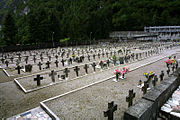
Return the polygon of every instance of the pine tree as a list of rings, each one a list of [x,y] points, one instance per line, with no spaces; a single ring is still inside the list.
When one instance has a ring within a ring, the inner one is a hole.
[[[9,13],[8,13],[5,18],[4,23],[2,28],[3,40],[5,41],[6,45],[13,45],[17,44],[17,30],[14,19],[13,18],[11,14]]]

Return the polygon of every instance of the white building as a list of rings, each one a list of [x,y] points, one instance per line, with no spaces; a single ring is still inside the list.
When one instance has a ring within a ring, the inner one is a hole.
[[[158,37],[157,33],[149,33],[142,31],[116,31],[111,33],[110,32],[109,37],[113,39],[113,40],[120,41],[156,41],[157,39],[157,35]]]
[[[144,32],[151,33],[157,33],[158,35],[158,40],[180,40],[180,26],[155,26],[153,27],[144,27]]]

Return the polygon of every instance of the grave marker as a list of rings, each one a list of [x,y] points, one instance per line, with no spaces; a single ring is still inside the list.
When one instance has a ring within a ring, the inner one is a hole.
[[[64,64],[65,60],[63,59],[62,58],[61,62],[64,67]]]
[[[97,55],[93,54],[93,58],[95,61],[95,56]]]
[[[30,63],[29,65],[25,65],[25,72],[31,72],[32,70],[32,65]]]
[[[89,67],[86,63],[84,67],[86,74],[88,74],[88,69]]]
[[[67,68],[64,69],[65,77],[68,78],[68,73],[71,71]]]
[[[154,85],[155,87],[158,81],[157,75],[155,75],[154,78],[154,80],[152,80],[153,87]]]
[[[160,81],[163,81],[164,75],[164,71],[161,71],[161,73],[159,77],[160,77]]]
[[[41,61],[42,63],[43,61],[43,56],[40,57]]]
[[[58,62],[57,58],[55,62],[56,66],[57,68],[58,66],[59,60]]]
[[[95,73],[96,70],[96,63],[94,62],[91,64]]]
[[[21,65],[16,65],[18,66],[14,69],[18,70],[18,74],[20,74],[20,70],[23,68],[19,66]]]
[[[55,83],[55,75],[57,75],[57,74],[53,69],[49,75],[51,78],[53,83],[54,81]]]
[[[75,66],[74,69],[74,70],[76,73],[77,78],[79,76],[78,71],[81,69],[77,67],[79,66]]]
[[[129,90],[129,96],[126,97],[126,102],[128,102],[128,107],[129,107],[133,105],[133,99],[134,99],[136,94],[134,92],[133,94],[133,89],[131,90]]]
[[[146,94],[147,93],[147,89],[149,86],[148,82],[146,81],[144,81],[144,86],[142,88],[143,94]]]
[[[41,67],[42,63],[40,62],[38,63],[39,69],[39,70],[43,69]]]
[[[33,59],[34,63],[36,63],[36,56],[34,54]]]
[[[40,77],[39,73],[35,79],[34,77],[34,81],[37,81],[37,86],[40,86],[41,82],[42,79],[43,81],[43,77]]]
[[[88,59],[90,62],[90,55],[88,53]]]
[[[7,67],[8,67],[9,63],[10,62],[6,60],[5,62],[6,66]]]
[[[11,62],[12,64],[13,62],[14,56],[13,58],[13,56],[10,58]]]
[[[112,103],[108,103],[108,110],[106,111],[104,111],[104,117],[108,117],[108,120],[113,120],[113,114],[117,109],[117,104],[114,104],[114,101],[110,102]]]
[[[46,63],[46,66],[47,64],[46,69],[50,68],[50,64],[51,64],[48,60]]]

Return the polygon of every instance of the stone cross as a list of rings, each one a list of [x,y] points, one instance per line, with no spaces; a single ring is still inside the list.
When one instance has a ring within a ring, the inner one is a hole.
[[[114,104],[114,101],[110,102],[112,103],[108,103],[108,110],[106,111],[104,111],[104,117],[108,117],[108,120],[113,120],[113,114],[117,109],[117,104]]]
[[[106,53],[107,58],[109,53],[107,52],[106,52]]]
[[[104,65],[103,61],[100,61],[99,66],[100,64],[101,68],[102,70]]]
[[[104,51],[102,54],[103,58],[104,56]]]
[[[159,77],[160,77],[160,81],[163,81],[164,75],[164,71],[161,71],[161,73]]]
[[[26,56],[25,61],[27,65],[28,62],[28,56]]]
[[[76,76],[79,76],[78,71],[81,69],[77,67],[79,66],[75,66],[74,69],[75,73],[76,71]]]
[[[120,73],[116,72],[116,81],[119,81],[119,77]]]
[[[35,79],[34,77],[34,81],[37,81],[37,86],[40,86],[40,81],[43,80],[43,77],[40,77],[39,73]]]
[[[19,66],[20,62],[17,58],[16,63],[17,66],[18,64]]]
[[[36,63],[36,56],[34,54],[33,57],[34,63]]]
[[[176,65],[172,65],[172,70],[174,74],[175,66]]]
[[[64,67],[64,64],[65,60],[63,59],[62,58],[61,62]]]
[[[58,55],[56,55],[55,58],[58,59]]]
[[[98,53],[98,57],[100,60],[100,53]]]
[[[72,64],[72,58],[70,56],[69,61],[69,63]]]
[[[110,56],[112,56],[112,50],[110,53]]]
[[[88,59],[90,62],[90,55],[88,55]]]
[[[47,66],[46,69],[49,68],[50,68],[50,62],[48,60],[46,63]]]
[[[93,58],[95,61],[95,56],[97,55],[93,54]]]
[[[124,64],[124,57],[121,57],[119,58],[120,64]]]
[[[18,60],[21,61],[21,56],[20,57],[19,55]]]
[[[10,62],[6,60],[5,62],[6,66],[7,67],[8,67],[9,63]]]
[[[129,90],[129,96],[126,97],[126,102],[128,102],[128,107],[129,107],[133,105],[133,99],[134,99],[136,94],[134,92],[133,94],[133,89],[131,90]]]
[[[158,79],[157,75],[154,76],[154,80],[152,80],[153,87],[154,86],[156,86]]]
[[[178,67],[178,61],[176,61],[175,68],[177,71]]]
[[[18,65],[15,69],[18,70],[18,74],[20,74],[20,69],[21,69],[23,68]]]
[[[56,67],[58,67],[58,63],[59,63],[57,59],[56,58],[55,65],[56,63]]]
[[[13,55],[10,59],[13,64],[13,62],[14,56],[13,58]]]
[[[144,81],[144,86],[142,88],[143,94],[146,94],[147,90],[147,89],[149,86],[148,82],[146,81]]]
[[[89,67],[86,63],[84,67],[86,74],[88,74],[88,69]]]
[[[96,63],[94,61],[92,65],[94,72],[96,71]]]
[[[106,63],[107,63],[107,67],[109,67],[110,62],[109,59],[108,59]]]
[[[49,60],[50,62],[51,60],[51,56],[48,56]]]
[[[136,53],[136,58],[138,61],[138,53]]]
[[[40,62],[38,63],[39,69],[40,71],[41,69],[41,67],[42,63]]]
[[[71,71],[67,69],[69,68],[66,68],[64,69],[65,77],[68,78],[68,73]]]
[[[43,61],[43,56],[40,57],[41,61],[42,63]]]
[[[55,75],[57,75],[57,74],[53,69],[49,75],[51,78],[54,83],[55,81]]]

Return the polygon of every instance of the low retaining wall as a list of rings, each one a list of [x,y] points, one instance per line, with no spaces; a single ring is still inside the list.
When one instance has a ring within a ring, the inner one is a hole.
[[[157,118],[159,111],[161,107],[168,99],[177,88],[180,84],[180,67],[176,72],[175,74],[168,78],[164,80],[159,84],[148,92],[137,102],[127,110],[125,111],[124,116],[124,120],[157,120]]]

